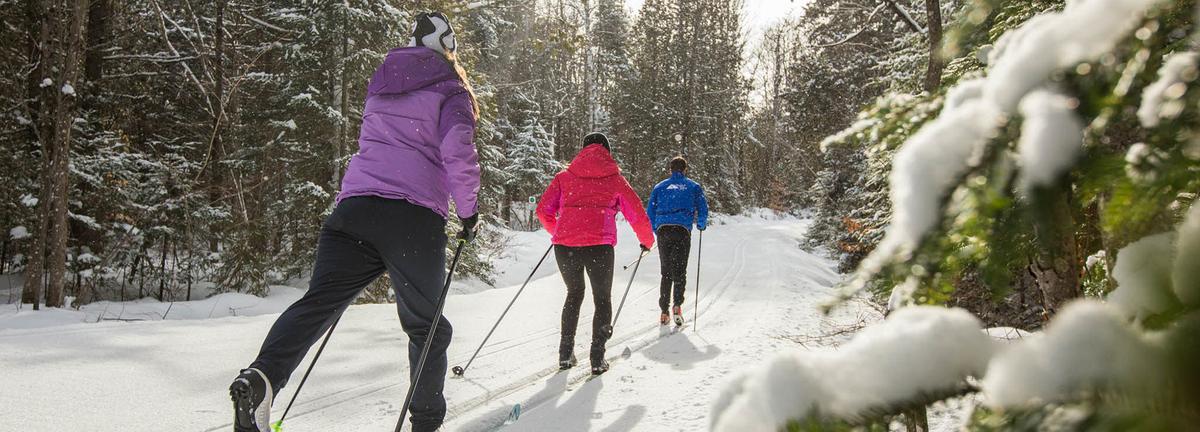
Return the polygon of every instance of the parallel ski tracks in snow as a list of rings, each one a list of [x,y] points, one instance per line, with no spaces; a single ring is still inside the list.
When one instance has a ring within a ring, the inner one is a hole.
[[[697,315],[704,317],[721,301],[741,277],[746,267],[746,250],[752,242],[743,239],[735,248],[732,265],[716,284],[706,287],[717,292],[701,292],[704,299]],[[486,404],[490,400],[507,396],[528,387],[549,379],[563,372],[554,367],[510,383],[502,388],[453,406],[447,416],[448,422]],[[656,323],[640,327],[633,332],[625,334],[610,341],[609,352],[617,352],[608,356],[608,360],[614,364],[618,363],[625,346],[634,354],[661,340],[681,333],[676,331],[660,330],[664,327]],[[573,391],[586,382],[590,376],[590,368],[582,367],[569,375],[565,386],[555,391],[537,393],[530,399],[521,402],[523,412],[528,413],[568,392]],[[691,327],[693,323],[688,322],[685,327]],[[640,336],[647,336],[635,341]],[[660,329],[657,333],[653,333],[656,329]],[[497,430],[501,424],[497,422]]]
[[[469,413],[495,399],[502,398],[547,380],[561,373],[569,373],[566,385],[557,391],[539,393],[533,399],[521,402],[523,409],[528,412],[566,392],[571,391],[583,384],[590,376],[590,368],[581,367],[569,372],[563,372],[553,365],[537,372],[513,380],[501,387],[488,390],[474,397],[455,403],[448,407],[446,423]],[[300,419],[336,406],[357,401],[375,394],[398,387],[407,388],[408,382],[394,382],[372,386],[349,388],[311,397],[302,397],[288,417],[293,423]],[[701,305],[698,315],[705,318],[713,308],[720,305],[725,296],[741,277],[746,267],[746,253],[751,241],[742,239],[735,248],[730,267],[715,284],[705,284],[701,286]],[[609,361],[617,364],[625,347],[636,353],[662,339],[679,334],[678,332],[657,332],[661,325],[654,323],[637,327],[634,331],[622,333],[609,341]],[[479,359],[534,343],[560,331],[557,327],[549,327],[515,338],[504,339],[488,344],[480,354]],[[639,299],[656,291],[657,285],[637,293],[633,299]],[[230,429],[231,422],[205,429],[210,432]],[[447,385],[459,382],[473,383],[470,378],[451,378]],[[451,356],[450,364],[455,364],[455,359],[466,358],[466,352]]]

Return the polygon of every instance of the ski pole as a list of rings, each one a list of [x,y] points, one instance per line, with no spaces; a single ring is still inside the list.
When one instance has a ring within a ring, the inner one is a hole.
[[[702,251],[702,242],[704,230],[700,230],[699,234],[697,252],[697,266],[695,287],[695,303],[693,325],[693,330],[694,332],[698,331],[698,321],[699,299],[700,274]]]
[[[336,326],[340,320],[340,315],[334,321],[327,332],[312,361],[303,376],[301,381],[279,420],[272,425],[272,430],[276,432],[281,432],[283,427],[283,422],[308,378],[314,367],[330,339]]]
[[[639,263],[643,257],[656,247],[657,247],[657,244],[656,244],[642,253],[635,261],[633,261],[628,264],[624,265],[622,269],[624,270],[628,270],[628,268],[635,265],[635,263]]]
[[[610,325],[606,326],[603,330],[606,332],[608,337],[612,337],[615,324],[620,315],[635,277],[642,258],[648,254],[650,250],[645,250],[640,253],[638,259],[633,262],[634,268],[618,309]]]
[[[522,285],[498,319],[469,360],[465,366],[456,366],[452,368],[452,372],[458,376],[462,376],[485,345],[492,335],[500,323],[509,311],[535,274],[553,248],[552,243],[538,262]]]
[[[400,432],[404,423],[405,418],[410,407],[411,400],[415,392],[430,349],[445,306],[446,301],[454,270],[458,264],[460,255],[467,241],[463,239],[459,239],[449,270],[447,274],[445,283],[437,305],[437,310],[431,325],[420,357],[409,390],[403,403],[401,413],[394,432]]]

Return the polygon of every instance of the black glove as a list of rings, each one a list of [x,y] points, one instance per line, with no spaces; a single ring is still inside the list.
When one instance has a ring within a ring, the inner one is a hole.
[[[641,251],[644,253],[648,252],[650,251],[650,247],[643,244],[641,244],[640,247]]]
[[[478,222],[478,215],[473,215],[466,218],[461,218],[460,221],[462,228],[457,237],[460,240],[462,240],[468,243],[472,242],[475,238],[477,233],[476,227]]]

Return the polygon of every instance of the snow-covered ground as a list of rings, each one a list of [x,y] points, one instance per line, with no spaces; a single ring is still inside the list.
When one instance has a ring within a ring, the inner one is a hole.
[[[551,255],[463,378],[448,378],[446,389],[450,409],[446,431],[494,431],[514,403],[522,403],[525,414],[505,431],[690,431],[707,429],[710,403],[732,373],[761,362],[779,351],[829,343],[819,336],[848,325],[876,319],[874,310],[854,303],[827,318],[816,307],[829,299],[840,276],[833,271],[834,262],[805,252],[798,246],[809,224],[805,220],[759,216],[726,218],[705,232],[698,327],[693,323],[677,334],[657,325],[658,257],[652,253],[642,263],[609,346],[609,358],[617,358],[610,373],[587,382],[585,366],[561,374],[555,368],[561,304],[565,294]],[[0,418],[0,430],[150,431],[155,430],[213,431],[230,429],[230,405],[226,391],[229,379],[252,359],[276,312],[300,293],[282,287],[236,315],[203,311],[247,307],[255,300],[225,295],[198,302],[176,303],[167,320],[96,322],[95,305],[82,311],[49,311],[60,318],[42,318],[47,312],[0,312],[0,370],[6,371],[0,391],[0,406],[14,407]],[[288,431],[388,430],[394,425],[407,383],[403,349],[405,339],[390,305],[351,306],[285,424]],[[514,234],[510,253],[497,260],[499,288],[449,297],[446,315],[455,328],[450,365],[464,364],[549,244],[545,233]],[[617,253],[618,266],[633,260],[638,250],[631,231],[623,225]],[[592,307],[585,301],[577,341],[576,355],[586,360]],[[697,242],[694,237],[686,315],[692,317]],[[618,302],[631,273],[617,269],[613,301]],[[274,409],[281,412],[295,385],[279,394]],[[107,307],[128,309],[140,304],[116,303]],[[476,291],[465,285],[455,292]],[[632,355],[620,359],[626,347]]]

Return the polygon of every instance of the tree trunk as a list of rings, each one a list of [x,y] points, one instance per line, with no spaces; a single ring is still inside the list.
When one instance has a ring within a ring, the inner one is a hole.
[[[1041,253],[1031,260],[1030,270],[1035,278],[1035,282],[1043,297],[1043,304],[1048,318],[1053,316],[1067,301],[1081,296],[1080,279],[1080,258],[1074,235],[1075,219],[1071,208],[1069,190],[1070,186],[1066,181],[1059,185],[1036,193],[1044,194],[1035,206],[1038,212],[1036,216],[1035,233],[1041,246]]]
[[[212,124],[212,134],[208,157],[209,193],[210,205],[218,205],[223,191],[222,184],[221,163],[224,159],[224,153],[222,138],[223,123],[225,115],[224,38],[224,14],[228,0],[217,0],[216,9],[214,36],[214,51],[212,67],[215,100]],[[218,252],[220,232],[215,230],[210,233],[209,246],[210,252]]]
[[[922,406],[922,407],[908,411],[903,414],[905,428],[907,432],[928,432],[929,430],[926,407]]]
[[[164,236],[160,261],[160,284],[158,296],[159,302],[164,301],[166,284],[166,276],[165,267],[169,250],[169,246],[168,237]]]
[[[340,189],[340,183],[342,176],[342,165],[341,158],[347,153],[346,148],[348,140],[349,122],[349,91],[347,87],[349,80],[346,64],[348,60],[349,43],[348,24],[346,16],[348,6],[343,6],[341,20],[341,43],[338,63],[339,71],[337,91],[335,92],[339,105],[339,126],[333,161],[333,176],[331,180],[331,186],[336,189]]]
[[[29,78],[28,112],[33,116],[33,134],[40,146],[42,155],[41,173],[49,173],[52,150],[51,141],[53,129],[49,116],[43,112],[50,103],[45,97],[49,93],[42,84],[44,78],[48,77],[51,70],[52,39],[51,34],[53,20],[46,18],[50,7],[49,1],[31,1],[26,2],[27,18],[38,35],[35,43],[31,39],[30,58],[38,66],[31,71]],[[25,273],[25,278],[22,296],[22,303],[32,303],[34,311],[40,309],[45,273],[45,251],[49,219],[48,214],[50,187],[43,179],[40,187],[37,205],[41,206],[32,237]]]
[[[926,0],[927,32],[927,37],[929,45],[928,66],[924,82],[924,87],[927,92],[932,93],[940,86],[943,66],[943,60],[941,55],[942,35],[943,31],[939,0]]]
[[[68,0],[62,12],[69,14],[70,21],[63,34],[63,58],[59,68],[61,78],[55,87],[54,132],[53,141],[55,150],[51,165],[52,185],[53,200],[52,204],[53,218],[48,245],[49,283],[46,295],[46,306],[60,308],[63,304],[63,291],[66,266],[66,250],[70,229],[67,221],[70,179],[69,164],[72,126],[77,112],[77,96],[73,93],[69,94],[65,89],[67,84],[78,88],[80,73],[80,57],[84,50],[83,34],[86,26],[85,14],[88,7],[88,0]]]
[[[94,85],[103,78],[105,51],[108,47],[111,38],[110,29],[112,10],[111,4],[113,0],[91,0],[91,4],[88,10],[87,35],[87,52],[84,64],[84,75],[87,82]]]

